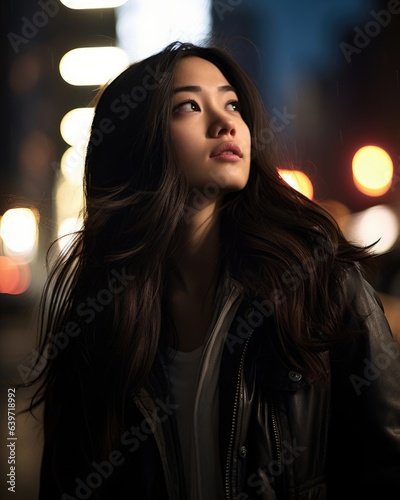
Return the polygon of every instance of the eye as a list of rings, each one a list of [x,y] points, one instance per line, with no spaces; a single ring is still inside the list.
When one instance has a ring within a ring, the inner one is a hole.
[[[197,103],[193,100],[189,100],[182,102],[175,106],[173,109],[174,112],[178,111],[179,112],[187,112],[200,111],[200,108]]]
[[[240,112],[241,112],[241,107],[239,101],[235,100],[236,101],[232,101],[227,104],[227,107],[230,108],[231,111]]]

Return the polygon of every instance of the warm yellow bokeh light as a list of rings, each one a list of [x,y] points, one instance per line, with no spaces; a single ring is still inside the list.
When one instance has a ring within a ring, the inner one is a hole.
[[[89,138],[90,130],[94,115],[94,108],[89,107],[87,108],[76,108],[65,114],[60,123],[60,131],[63,138],[66,143],[72,146],[87,143]]]
[[[389,190],[392,182],[393,174],[393,161],[387,152],[383,149],[377,146],[370,145],[360,148],[353,157],[352,166],[353,178],[355,185],[360,192],[369,196],[381,196]]]
[[[63,79],[69,84],[78,86],[91,85],[101,85],[105,84],[127,68],[129,62],[129,58],[126,52],[122,49],[118,47],[84,47],[70,50],[62,58],[59,65],[60,73]]]
[[[81,217],[71,217],[62,221],[59,226],[58,231],[58,240],[59,248],[63,251],[68,251],[70,247],[74,240],[77,231],[81,230],[83,221]]]
[[[55,196],[57,220],[58,225],[67,218],[78,218],[82,211],[84,204],[83,184],[79,183],[75,184],[62,177],[60,177],[57,182],[55,190],[56,196]]]
[[[126,0],[61,0],[62,4],[71,9],[92,9],[109,8],[113,8],[118,7],[122,5],[128,1]]]
[[[14,208],[6,211],[1,219],[0,234],[3,241],[4,251],[7,255],[14,256],[19,256],[25,258],[32,257],[36,247],[38,232],[38,222],[36,216],[32,210],[27,208]]]
[[[61,159],[61,171],[65,179],[71,184],[80,186],[83,182],[85,163],[85,148],[69,147],[64,153]]]
[[[278,169],[279,174],[285,181],[285,182],[305,196],[310,199],[313,199],[314,191],[313,186],[311,181],[305,173],[301,171],[297,170],[282,169]]]

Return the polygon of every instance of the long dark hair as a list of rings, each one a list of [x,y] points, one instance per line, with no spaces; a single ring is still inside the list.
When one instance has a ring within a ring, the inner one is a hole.
[[[277,326],[276,345],[286,360],[312,378],[320,375],[325,370],[317,353],[345,334],[341,324],[347,301],[341,285],[347,269],[368,258],[369,252],[346,241],[337,224],[324,209],[287,185],[278,174],[271,146],[260,139],[270,128],[261,99],[253,83],[229,54],[218,48],[175,43],[159,53],[132,65],[102,90],[98,97],[86,159],[84,223],[68,253],[61,254],[51,272],[44,293],[41,321],[41,353],[53,352],[39,378],[41,383],[31,408],[45,400],[45,439],[53,439],[55,460],[62,455],[57,416],[79,414],[87,442],[81,444],[88,456],[101,456],[111,450],[122,430],[126,405],[131,393],[146,384],[162,339],[163,298],[168,260],[175,250],[174,239],[178,228],[187,215],[188,185],[179,169],[171,144],[169,129],[174,71],[179,61],[188,56],[198,56],[215,64],[237,91],[243,117],[251,132],[253,146],[249,181],[243,190],[226,195],[221,206],[221,223],[222,254],[231,275],[240,282],[249,297],[274,298],[274,318]]]

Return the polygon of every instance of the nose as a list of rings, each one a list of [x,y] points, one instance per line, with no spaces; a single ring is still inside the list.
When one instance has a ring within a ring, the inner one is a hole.
[[[236,130],[235,123],[231,116],[221,113],[217,113],[213,118],[210,124],[209,129],[209,135],[212,137],[218,137],[226,135],[234,137],[236,134]]]

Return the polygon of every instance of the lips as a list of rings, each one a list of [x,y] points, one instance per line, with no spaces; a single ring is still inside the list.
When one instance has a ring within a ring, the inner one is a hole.
[[[239,147],[233,142],[225,142],[223,143],[213,150],[210,156],[211,158],[220,157],[222,158],[226,156],[227,157],[235,157],[242,158],[242,153]]]

